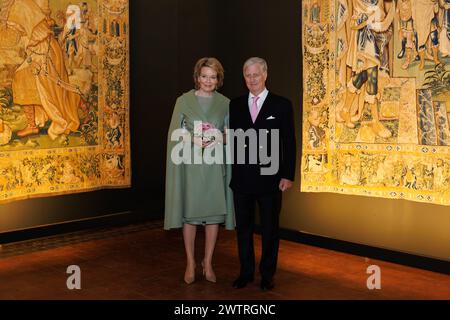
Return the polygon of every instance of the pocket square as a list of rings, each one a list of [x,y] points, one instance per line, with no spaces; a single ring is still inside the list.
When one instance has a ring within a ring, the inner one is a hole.
[[[270,116],[265,120],[271,120],[275,119],[275,117],[271,116]]]

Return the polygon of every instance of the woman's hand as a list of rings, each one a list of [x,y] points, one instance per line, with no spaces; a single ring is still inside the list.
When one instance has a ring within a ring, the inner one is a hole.
[[[194,144],[202,148],[207,148],[213,146],[219,142],[220,141],[215,140],[209,141],[205,140],[201,137],[194,137],[192,140]]]
[[[203,145],[202,147],[204,148],[208,148],[213,146],[218,143],[216,140],[212,140],[214,141],[205,141],[204,140]]]
[[[194,136],[192,140],[193,143],[198,146],[203,148],[204,147],[203,143],[204,144],[202,137]]]

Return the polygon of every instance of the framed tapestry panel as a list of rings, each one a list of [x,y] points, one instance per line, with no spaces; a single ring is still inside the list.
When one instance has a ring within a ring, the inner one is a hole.
[[[129,39],[128,0],[88,0],[80,2],[65,0],[0,0],[0,202],[30,197],[80,192],[102,188],[129,187],[131,182],[129,130]]]
[[[450,0],[303,0],[302,11],[303,94],[302,191],[311,192],[330,192],[410,200],[450,206]]]

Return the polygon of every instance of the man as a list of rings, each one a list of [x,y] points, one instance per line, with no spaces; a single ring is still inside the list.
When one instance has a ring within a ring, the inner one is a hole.
[[[261,289],[268,290],[273,288],[273,277],[276,270],[279,242],[279,215],[281,208],[281,193],[291,187],[295,176],[296,146],[292,104],[288,99],[275,95],[267,90],[265,84],[267,77],[267,64],[264,59],[253,57],[246,61],[243,68],[243,74],[250,93],[230,101],[230,128],[234,133],[231,143],[234,156],[230,186],[233,190],[235,210],[239,257],[241,266],[239,276],[233,283],[233,288],[242,288],[254,280],[255,260],[253,238],[255,211],[255,203],[259,205],[262,240],[262,254],[259,267],[261,275]],[[255,133],[256,139],[247,139],[244,148],[239,148],[237,136],[243,132],[237,129],[241,129],[247,134]],[[267,164],[262,154],[269,155],[274,163]],[[274,173],[267,174],[268,165],[276,168]],[[235,160],[245,154],[244,164]],[[251,161],[253,157],[258,161]]]

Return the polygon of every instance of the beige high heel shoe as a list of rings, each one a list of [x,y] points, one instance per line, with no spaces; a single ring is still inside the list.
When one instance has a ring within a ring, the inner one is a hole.
[[[185,272],[184,279],[185,283],[188,284],[188,285],[193,283],[194,281],[195,283],[195,265],[194,267],[191,271],[188,265]]]
[[[205,268],[204,261],[202,261],[201,266],[202,264],[203,271],[203,275],[207,281],[214,283],[216,283],[216,276],[211,267],[211,273],[209,274],[207,273]]]

